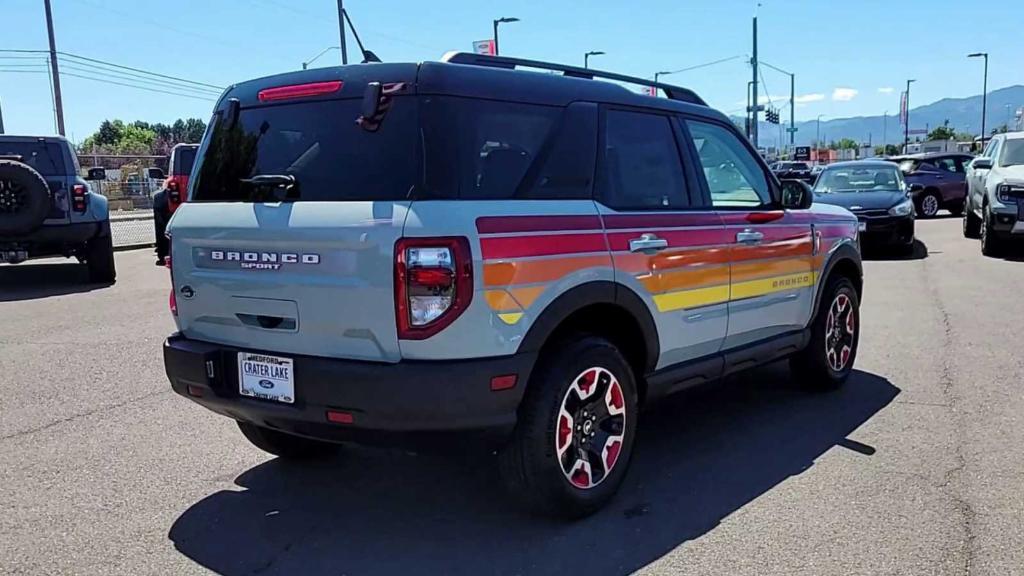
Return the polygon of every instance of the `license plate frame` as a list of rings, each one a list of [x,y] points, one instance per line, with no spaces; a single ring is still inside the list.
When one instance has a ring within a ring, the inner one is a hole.
[[[295,396],[294,360],[290,358],[259,353],[247,352],[239,352],[237,356],[239,393],[241,396],[286,404],[295,404]]]

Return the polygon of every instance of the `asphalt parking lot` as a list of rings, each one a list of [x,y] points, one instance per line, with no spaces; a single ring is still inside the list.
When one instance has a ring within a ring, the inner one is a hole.
[[[692,390],[644,416],[632,467],[620,495],[600,515],[568,525],[527,517],[504,499],[487,457],[347,449],[332,461],[302,467],[283,464],[248,445],[232,423],[172,394],[164,376],[159,343],[174,327],[167,310],[167,271],[154,266],[150,250],[118,253],[119,282],[112,287],[84,286],[84,270],[45,262],[0,269],[0,572],[11,574],[300,574],[444,573],[449,574],[826,574],[1024,574],[1024,359],[1019,346],[1024,262],[983,258],[976,241],[962,239],[958,218],[918,222],[919,249],[912,259],[867,261],[858,372],[842,391],[810,395],[791,382],[782,366],[759,370],[715,387]]]

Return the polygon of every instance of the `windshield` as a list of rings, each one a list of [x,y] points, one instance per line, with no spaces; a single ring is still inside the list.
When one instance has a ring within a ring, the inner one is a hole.
[[[897,191],[902,191],[904,187],[903,181],[899,171],[896,166],[892,166],[838,167],[827,169],[821,173],[814,188],[815,193],[836,193],[878,191],[882,190]]]
[[[37,142],[6,142],[0,141],[0,157],[19,157],[19,161],[30,166],[44,176],[60,176],[65,175],[62,150],[59,144],[36,141]]]
[[[1000,162],[1000,166],[1024,165],[1024,139],[1008,139],[1003,144]]]
[[[398,97],[377,131],[368,131],[355,123],[361,112],[361,100],[342,100],[309,102],[242,109],[235,125],[229,128],[224,118],[218,119],[206,143],[196,181],[191,190],[193,200],[200,202],[247,202],[265,198],[264,190],[286,180],[293,183],[288,198],[305,201],[399,200],[408,198],[416,179],[417,151],[416,107],[414,99]]]

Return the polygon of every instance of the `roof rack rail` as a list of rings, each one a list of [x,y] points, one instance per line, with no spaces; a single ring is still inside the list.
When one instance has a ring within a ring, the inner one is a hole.
[[[449,63],[482,66],[514,70],[518,67],[527,67],[561,72],[563,76],[587,79],[600,78],[651,87],[663,90],[669,99],[686,102],[703,106],[707,106],[706,102],[693,91],[682,87],[652,81],[647,79],[586,68],[525,59],[461,52],[449,52],[443,56],[442,61]]]

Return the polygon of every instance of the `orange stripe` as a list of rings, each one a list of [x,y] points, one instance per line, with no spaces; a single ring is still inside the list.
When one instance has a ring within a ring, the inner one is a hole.
[[[729,284],[729,267],[725,265],[693,270],[681,270],[637,277],[651,293],[658,293],[673,290],[695,288],[703,286]]]
[[[797,241],[793,242],[784,242],[752,246],[735,246],[732,250],[732,258],[733,262],[749,260],[772,258],[810,256],[811,249],[809,241]]]
[[[584,268],[601,267],[611,267],[611,256],[595,256],[568,257],[540,260],[485,263],[483,277],[485,286],[501,286],[513,284],[520,284],[546,282],[557,280],[568,274]]]
[[[811,271],[812,258],[796,258],[792,259],[779,260],[764,262],[756,262],[738,263],[732,266],[732,282],[740,282],[765,277],[792,274]]]
[[[690,266],[728,263],[730,251],[726,248],[703,249],[666,252],[650,255],[640,253],[618,254],[613,255],[618,270],[638,274],[653,270],[665,270]]]
[[[485,297],[491,309],[497,311],[520,311],[530,307],[543,291],[545,290],[546,286],[532,286],[505,290],[489,290],[485,291]]]

